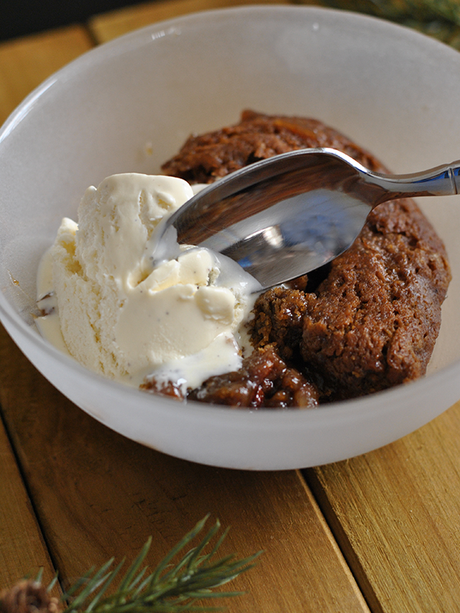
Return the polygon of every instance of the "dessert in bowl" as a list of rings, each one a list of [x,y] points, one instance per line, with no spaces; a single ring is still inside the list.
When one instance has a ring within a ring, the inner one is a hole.
[[[420,204],[446,246],[453,277],[443,309],[442,326],[426,376],[412,383],[347,401],[335,402],[307,411],[284,409],[240,410],[190,401],[183,403],[158,395],[145,393],[90,372],[41,338],[35,327],[35,289],[38,260],[53,241],[62,216],[74,218],[79,199],[88,185],[97,185],[108,175],[130,172],[156,174],[165,160],[173,156],[191,132],[206,132],[235,122],[244,108],[251,107],[272,114],[313,116],[336,128],[373,153],[393,171],[410,172],[456,159],[455,105],[460,88],[450,77],[460,60],[452,49],[413,32],[378,20],[348,13],[302,7],[251,7],[198,14],[145,28],[86,54],[48,80],[25,101],[4,125],[0,138],[1,179],[3,187],[1,232],[2,320],[9,333],[37,368],[59,389],[84,410],[112,428],[140,442],[176,456],[208,464],[247,469],[279,469],[309,466],[343,459],[381,446],[424,424],[460,398],[460,352],[456,346],[459,254],[455,234],[457,197],[425,200]],[[450,117],[449,125],[438,122],[439,116]]]

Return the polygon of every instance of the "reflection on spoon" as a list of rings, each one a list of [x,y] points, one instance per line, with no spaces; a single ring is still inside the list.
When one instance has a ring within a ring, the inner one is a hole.
[[[460,162],[437,167],[424,172],[407,175],[385,175],[370,171],[344,153],[328,148],[298,150],[272,157],[246,167],[227,176],[202,190],[160,225],[154,237],[151,260],[155,263],[169,257],[173,244],[184,243],[204,246],[230,257],[255,278],[266,289],[303,275],[327,263],[345,251],[359,234],[371,210],[380,203],[403,197],[452,195],[458,193]]]

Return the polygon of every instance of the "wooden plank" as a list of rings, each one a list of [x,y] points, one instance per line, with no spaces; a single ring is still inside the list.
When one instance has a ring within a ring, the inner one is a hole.
[[[91,47],[91,40],[89,34],[83,27],[74,26],[36,35],[0,43],[0,122],[1,124],[27,94],[51,74]]]
[[[16,581],[30,573],[36,573],[40,567],[44,569],[44,580],[48,585],[55,573],[27,494],[2,422],[0,421],[0,586],[0,590],[12,586]]]
[[[403,439],[374,452],[346,461],[308,471],[308,479],[320,503],[349,562],[353,566],[372,609],[377,601],[385,613],[432,611],[458,611],[460,599],[460,536],[458,525],[460,514],[460,402],[429,424]]]
[[[90,20],[89,26],[97,42],[105,42],[133,30],[155,22],[168,19],[195,12],[206,10],[253,4],[293,4],[288,0],[163,0],[163,1],[137,5],[123,9],[96,16]],[[307,0],[302,4],[320,4]]]
[[[112,556],[133,558],[150,533],[154,536],[149,563],[153,565],[201,518],[208,513],[232,528],[221,552],[245,556],[261,549],[265,551],[256,569],[238,579],[234,588],[249,591],[245,597],[227,601],[228,611],[241,613],[259,611],[284,613],[337,612],[339,602],[341,611],[360,612],[368,609],[314,500],[297,472],[255,473],[206,467],[169,457],[130,441],[101,425],[78,409],[51,386],[22,355],[2,330],[0,336],[0,401],[49,546],[63,578],[76,577],[93,564],[100,564]]]

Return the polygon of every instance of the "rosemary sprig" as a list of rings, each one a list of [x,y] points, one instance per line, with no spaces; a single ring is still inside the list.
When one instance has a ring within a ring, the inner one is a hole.
[[[261,552],[239,560],[232,555],[216,559],[216,555],[229,529],[216,538],[221,525],[217,520],[197,545],[189,549],[191,543],[204,528],[208,515],[180,540],[151,573],[142,565],[152,544],[149,538],[138,555],[121,577],[124,559],[112,569],[114,562],[113,558],[98,568],[93,567],[63,592],[56,612],[56,599],[49,598],[51,609],[45,601],[33,610],[45,613],[174,613],[216,611],[216,607],[197,604],[197,600],[237,596],[243,593],[238,591],[216,592],[212,590],[231,581],[254,566],[255,560]],[[5,591],[0,597],[0,613],[18,613],[10,603],[19,601],[17,595],[12,600]],[[31,589],[31,585],[40,586],[41,575],[33,582],[22,582]],[[47,588],[48,593],[54,585],[54,581]],[[211,545],[210,551],[204,551]]]

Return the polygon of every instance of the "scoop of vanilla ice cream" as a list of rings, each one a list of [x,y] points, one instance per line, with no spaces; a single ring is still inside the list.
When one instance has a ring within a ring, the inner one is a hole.
[[[177,258],[163,263],[152,271],[143,270],[142,263],[152,234],[161,219],[175,210],[193,195],[191,186],[181,179],[163,176],[152,176],[132,173],[109,176],[97,187],[87,188],[78,210],[78,224],[64,217],[51,252],[53,288],[56,296],[61,332],[69,353],[88,368],[113,378],[137,377],[169,364],[177,379],[185,376],[178,365],[188,356],[206,354],[207,365],[213,364],[213,372],[203,371],[200,376],[195,369],[190,386],[197,386],[205,377],[238,367],[241,359],[234,333],[251,308],[246,282],[225,274],[225,285],[218,285],[222,265],[213,253],[203,248],[184,247]],[[231,359],[227,354],[219,369],[223,347],[231,348]]]

